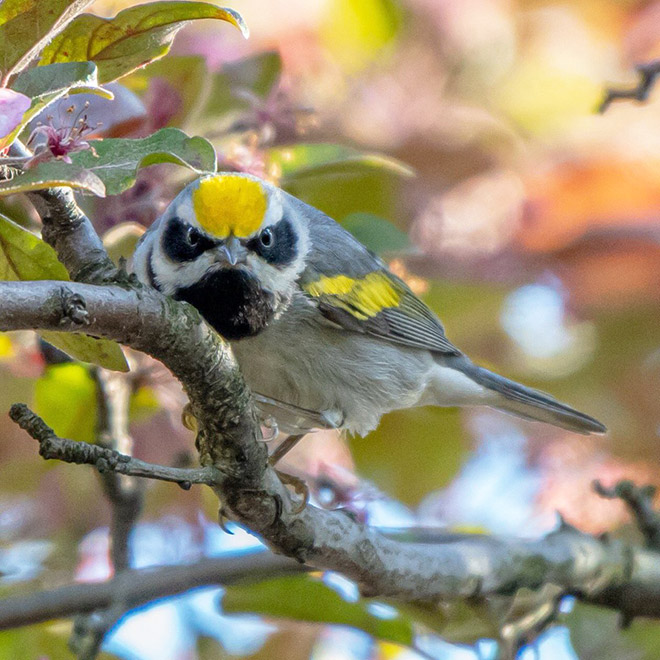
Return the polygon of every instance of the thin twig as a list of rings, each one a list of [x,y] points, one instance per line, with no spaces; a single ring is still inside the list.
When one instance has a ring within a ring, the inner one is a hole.
[[[50,427],[24,404],[13,404],[9,412],[10,418],[31,436],[39,442],[41,456],[46,459],[55,459],[70,463],[94,465],[100,472],[112,471],[119,474],[173,482],[187,490],[193,484],[216,486],[222,483],[222,474],[214,467],[190,468],[176,468],[149,463],[120,453],[116,451],[88,443],[59,438]]]
[[[648,548],[660,551],[660,513],[654,509],[653,502],[656,492],[656,488],[650,485],[639,487],[629,480],[622,480],[611,488],[607,488],[597,479],[593,484],[594,491],[606,499],[621,499],[628,507],[645,539]]]
[[[510,594],[521,588],[537,589],[540,584],[551,582],[589,602],[615,607],[628,613],[642,613],[652,616],[660,616],[660,598],[658,576],[660,568],[657,554],[638,551],[638,574],[631,574],[629,548],[621,544],[591,537],[564,523],[559,530],[540,540],[531,541],[499,539],[494,537],[466,534],[438,535],[435,542],[428,536],[423,544],[392,541],[360,526],[340,512],[323,512],[309,506],[304,514],[321,517],[316,521],[318,537],[331,532],[323,529],[324,524],[332,527],[331,520],[345,524],[345,530],[328,550],[343,564],[356,560],[361,566],[363,592],[368,595],[388,594],[415,600],[430,600],[430,592],[435,594],[433,599]],[[48,444],[47,457],[69,460],[69,441],[53,438],[51,429],[24,405],[12,406],[11,417],[42,443]],[[373,581],[379,571],[403,582],[413,577],[406,573],[412,570],[428,575],[429,584],[420,585],[413,593],[405,593],[402,586],[392,583],[374,589],[367,580]],[[161,479],[162,466],[150,466],[148,477]],[[101,448],[77,441],[83,452],[93,454]],[[110,469],[120,468],[134,459],[125,456],[126,461],[121,460],[109,462]],[[355,531],[361,528],[364,535],[362,542],[355,539]],[[326,563],[333,564],[330,553],[326,558]],[[380,564],[380,558],[388,560],[389,565]]]
[[[607,89],[603,100],[598,108],[598,113],[603,113],[607,110],[611,103],[617,100],[628,99],[640,102],[646,101],[655,83],[657,77],[660,73],[660,58],[649,62],[638,65],[636,68],[639,78],[638,84],[634,87],[625,89],[615,88],[611,88]]]

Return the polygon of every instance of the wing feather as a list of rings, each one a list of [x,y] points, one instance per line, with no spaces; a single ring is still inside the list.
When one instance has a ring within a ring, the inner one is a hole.
[[[406,283],[389,271],[383,261],[370,251],[333,220],[321,212],[294,198],[287,196],[292,208],[306,218],[310,228],[311,245],[306,260],[306,267],[299,279],[300,288],[316,306],[325,319],[346,331],[366,334],[397,344],[420,348],[444,354],[457,355],[462,354],[447,338],[440,320],[411,290]]]
[[[332,278],[321,276],[314,280],[302,283],[303,291],[316,303],[321,314],[329,321],[348,331],[363,333],[394,343],[458,356],[461,352],[446,338],[442,324],[433,313],[401,280],[385,269],[379,269],[362,278],[348,278],[341,280],[343,287],[334,288]]]

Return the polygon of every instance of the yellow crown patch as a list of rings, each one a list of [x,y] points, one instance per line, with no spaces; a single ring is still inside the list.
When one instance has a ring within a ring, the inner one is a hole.
[[[219,238],[225,238],[231,234],[240,238],[247,237],[256,232],[262,224],[267,208],[267,193],[259,182],[241,176],[221,175],[201,180],[198,187],[192,194],[193,207],[200,226],[208,233]]]

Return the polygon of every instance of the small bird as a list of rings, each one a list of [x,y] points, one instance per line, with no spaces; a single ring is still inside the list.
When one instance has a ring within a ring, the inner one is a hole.
[[[218,333],[230,342],[245,379],[255,396],[264,419],[273,417],[279,430],[298,438],[314,428],[341,428],[362,436],[376,427],[383,414],[393,410],[426,405],[449,406],[482,405],[584,434],[606,432],[605,425],[542,392],[527,387],[478,366],[448,340],[440,320],[388,266],[331,218],[266,181],[244,173],[220,173],[202,177],[186,186],[140,240],[134,258],[134,270],[141,281],[174,298],[192,304]]]

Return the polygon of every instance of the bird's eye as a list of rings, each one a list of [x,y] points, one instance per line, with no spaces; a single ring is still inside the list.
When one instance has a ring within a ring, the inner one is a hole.
[[[274,238],[272,230],[268,227],[262,230],[259,236],[260,243],[265,247],[270,247],[273,243]]]
[[[193,227],[188,227],[186,233],[186,239],[188,243],[191,247],[196,247],[199,243],[202,237],[199,231]]]

